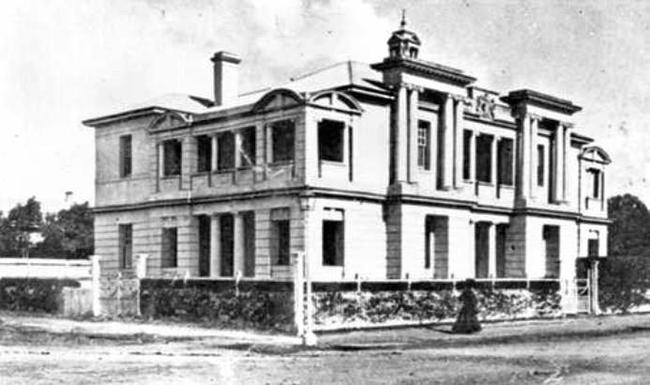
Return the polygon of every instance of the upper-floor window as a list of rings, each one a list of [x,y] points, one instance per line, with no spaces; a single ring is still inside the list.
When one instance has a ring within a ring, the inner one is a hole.
[[[418,167],[422,168],[426,170],[430,170],[430,166],[431,140],[430,141],[431,133],[431,126],[430,122],[422,120],[418,120]]]
[[[256,134],[255,127],[250,127],[242,129],[239,133],[240,139],[240,163],[241,167],[246,168],[250,168],[256,164]]]
[[[196,137],[197,147],[197,172],[204,172],[211,171],[212,167],[212,138],[206,135]]]
[[[498,169],[498,183],[502,185],[513,185],[513,140],[509,138],[502,138],[498,143],[497,153]]]
[[[130,176],[132,172],[132,135],[124,135],[119,137],[120,165],[120,177],[124,178]]]
[[[493,135],[482,134],[476,137],[476,175],[477,181],[489,183],[492,183],[492,143],[494,139]]]
[[[344,162],[344,134],[345,124],[342,122],[330,120],[323,120],[318,123],[318,139],[319,159],[325,161],[340,162]]]
[[[163,175],[168,176],[181,175],[181,170],[182,145],[179,140],[168,140],[163,143]]]
[[[601,172],[599,169],[591,168],[587,170],[590,177],[590,181],[592,186],[591,193],[591,197],[595,199],[601,199]]]
[[[545,174],[545,149],[544,145],[539,144],[541,145],[537,145],[537,186],[544,186]]]
[[[295,157],[295,130],[293,121],[288,120],[284,120],[273,123],[271,127],[272,145],[272,162],[292,162]]]
[[[219,171],[223,171],[232,170],[235,166],[235,137],[233,132],[228,131],[222,133],[218,136],[217,143],[217,167]]]
[[[161,267],[166,268],[173,267],[177,267],[177,244],[178,246],[177,237],[177,227],[171,228],[162,228],[162,248],[161,263]]]
[[[473,138],[473,132],[470,130],[464,130],[463,135],[463,179],[467,180],[471,179],[471,142]]]

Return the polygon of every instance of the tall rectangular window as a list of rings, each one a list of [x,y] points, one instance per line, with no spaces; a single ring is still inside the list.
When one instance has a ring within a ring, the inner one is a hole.
[[[322,248],[323,266],[344,266],[344,222],[340,220],[324,220],[322,230]]]
[[[323,161],[340,162],[344,162],[344,139],[345,125],[343,122],[328,120],[324,120],[318,123],[318,139],[319,159]]]
[[[133,245],[132,228],[132,224],[120,224],[118,227],[118,238],[119,248],[118,252],[119,268],[122,269],[130,269],[132,266],[132,251]]]
[[[587,171],[590,176],[592,188],[591,193],[591,197],[595,199],[600,199],[601,197],[601,171],[597,169],[588,169]]]
[[[211,171],[212,167],[212,138],[206,135],[196,137],[197,149],[197,172],[206,172]]]
[[[492,175],[492,142],[495,138],[491,135],[481,134],[476,139],[476,179],[481,182],[492,183]]]
[[[162,244],[161,267],[164,268],[168,268],[177,267],[177,228],[163,228],[162,233]]]
[[[497,158],[498,164],[498,175],[499,179],[498,184],[504,185],[513,186],[513,140],[509,138],[502,138],[498,143],[498,154]]]
[[[253,167],[256,163],[256,127],[249,127],[241,130],[239,134],[240,136],[240,164],[242,168],[249,168]]]
[[[464,130],[463,135],[463,179],[467,180],[471,179],[471,142],[473,138],[473,132],[469,130]]]
[[[286,220],[276,220],[272,221],[273,243],[272,247],[273,257],[273,261],[275,265],[290,265],[290,222],[287,218]]]
[[[120,177],[124,178],[130,176],[132,173],[132,135],[124,135],[119,138],[120,164]]]
[[[288,120],[272,123],[271,133],[272,137],[272,162],[292,162],[295,157],[295,135],[294,122]]]
[[[163,176],[171,176],[180,175],[181,171],[182,143],[178,140],[168,140],[163,143],[163,159],[164,163],[163,168]]]
[[[422,168],[426,170],[430,170],[431,136],[431,126],[430,122],[422,120],[418,120],[418,167]]]
[[[544,186],[545,174],[545,147],[542,145],[537,145],[537,186]]]
[[[217,148],[218,146],[218,152],[217,163],[218,171],[228,171],[234,169],[235,163],[235,138],[232,132],[228,131],[228,132],[221,133],[218,137]]]
[[[255,236],[255,215],[254,211],[248,211],[243,213],[244,250],[244,276],[249,277],[255,276]]]

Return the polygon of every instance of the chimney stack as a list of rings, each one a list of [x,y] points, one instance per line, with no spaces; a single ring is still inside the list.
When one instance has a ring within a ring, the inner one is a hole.
[[[212,58],[214,73],[214,99],[215,105],[219,106],[231,104],[237,100],[239,92],[238,85],[238,77],[239,65],[241,58],[235,54],[223,51],[218,51]]]

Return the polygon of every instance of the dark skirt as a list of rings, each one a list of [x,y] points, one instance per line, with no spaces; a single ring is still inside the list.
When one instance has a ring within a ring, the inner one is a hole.
[[[471,308],[463,307],[460,312],[457,319],[452,328],[453,333],[465,334],[469,334],[477,332],[481,330],[481,326],[479,322],[477,317],[476,310]]]

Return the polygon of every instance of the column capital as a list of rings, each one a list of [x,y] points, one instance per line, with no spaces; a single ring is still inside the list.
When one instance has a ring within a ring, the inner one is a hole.
[[[540,115],[532,113],[527,113],[527,117],[534,121],[538,122],[542,120],[543,117]]]
[[[424,90],[425,89],[421,86],[418,86],[411,83],[404,82],[400,82],[398,86],[398,88],[404,88],[408,90],[413,90],[419,92],[423,92]]]
[[[558,123],[558,127],[564,127],[565,129],[569,129],[574,128],[575,124],[570,122],[565,122],[559,121]]]

